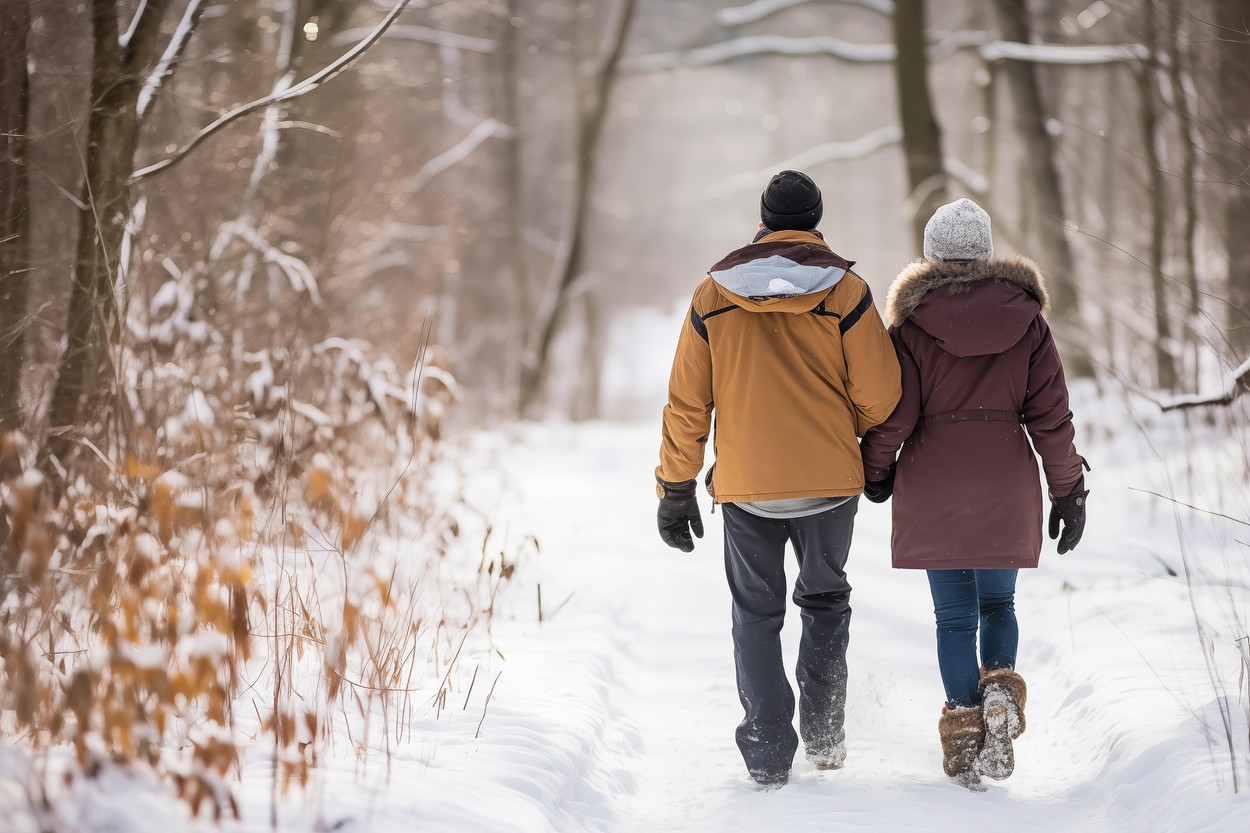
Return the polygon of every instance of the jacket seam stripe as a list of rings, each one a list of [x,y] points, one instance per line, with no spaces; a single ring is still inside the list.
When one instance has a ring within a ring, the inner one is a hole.
[[[708,342],[708,332],[703,319],[696,312],[692,305],[690,312],[690,321],[697,334],[706,342]]]
[[[846,332],[857,323],[867,310],[871,307],[873,302],[871,289],[865,284],[865,292],[863,297],[854,309],[840,322],[839,326],[840,334],[845,335]]]

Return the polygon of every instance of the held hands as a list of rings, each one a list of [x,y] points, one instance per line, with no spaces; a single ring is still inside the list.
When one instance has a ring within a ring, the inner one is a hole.
[[[864,497],[872,503],[883,503],[891,497],[894,487],[896,466],[892,463],[884,479],[876,481],[866,481],[864,485]]]
[[[1049,518],[1049,536],[1052,540],[1058,538],[1058,553],[1063,554],[1074,549],[1081,539],[1086,519],[1086,496],[1090,493],[1084,487],[1084,480],[1082,476],[1068,496],[1053,500]],[[1061,521],[1063,529],[1060,536]]]
[[[703,538],[703,526],[695,490],[696,481],[692,479],[681,483],[668,483],[660,480],[656,486],[661,500],[656,514],[660,536],[667,545],[685,552],[693,552],[694,543],[691,533],[698,538]]]

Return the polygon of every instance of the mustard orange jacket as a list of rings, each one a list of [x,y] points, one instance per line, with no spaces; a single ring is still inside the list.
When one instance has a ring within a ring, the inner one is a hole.
[[[695,291],[690,311],[682,326],[670,379],[657,480],[676,484],[699,476],[715,413],[713,494],[718,502],[757,501],[804,497],[857,495],[863,489],[863,467],[857,438],[886,419],[900,399],[900,369],[892,343],[875,306],[868,285],[814,232],[778,231],[724,257]]]

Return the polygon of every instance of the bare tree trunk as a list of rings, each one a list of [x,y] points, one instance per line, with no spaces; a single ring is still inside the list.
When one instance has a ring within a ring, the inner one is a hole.
[[[127,182],[133,170],[140,123],[137,113],[137,96],[155,61],[161,24],[171,0],[148,0],[125,44],[119,42],[118,11],[115,0],[93,0],[92,13],[94,42],[90,113],[86,150],[86,175],[80,201],[87,207],[80,212],[73,281],[67,326],[67,345],[63,354],[49,412],[50,433],[44,453],[61,456],[71,447],[63,429],[77,425],[80,404],[95,382],[109,342],[119,331],[114,284],[129,206],[130,189]]]
[[[29,0],[0,0],[0,42],[6,46],[0,57],[0,431],[19,428],[21,424],[20,394],[22,369],[25,363],[25,321],[29,267],[29,218],[30,204],[27,151],[29,100],[29,80],[27,60],[30,19]]]
[[[1169,86],[1177,119],[1177,126],[1182,157],[1180,177],[1183,196],[1183,233],[1181,245],[1184,264],[1183,280],[1187,290],[1188,311],[1182,348],[1182,375],[1188,377],[1195,391],[1199,378],[1199,318],[1201,314],[1201,291],[1197,268],[1198,228],[1197,193],[1197,149],[1198,138],[1190,98],[1189,53],[1181,48],[1182,28],[1182,8],[1172,3],[1168,8],[1168,25],[1165,40],[1168,57]]]
[[[1230,189],[1225,203],[1223,233],[1228,264],[1227,292],[1229,340],[1238,358],[1250,352],[1250,232],[1250,185],[1245,148],[1250,142],[1250,77],[1250,0],[1223,0],[1215,5],[1215,22],[1220,31],[1215,47],[1218,56],[1217,77],[1217,97],[1222,131],[1230,141],[1221,143],[1223,174],[1238,186]]]
[[[530,296],[524,246],[524,206],[523,169],[521,153],[520,110],[518,104],[520,93],[519,58],[521,47],[521,29],[512,22],[519,21],[517,0],[507,0],[501,56],[501,119],[512,131],[503,143],[505,158],[504,164],[505,188],[504,211],[508,214],[504,219],[507,232],[506,245],[511,272],[509,278],[513,288],[508,295],[515,300],[507,324],[513,342],[505,372],[506,390],[509,404],[514,406],[519,402],[527,321],[532,313],[533,302]]]
[[[580,107],[575,150],[576,155],[570,225],[563,261],[556,264],[556,279],[542,300],[527,345],[519,406],[521,414],[528,413],[537,400],[546,380],[550,349],[560,315],[574,282],[584,269],[585,240],[590,190],[593,185],[599,140],[619,60],[637,0],[619,0],[616,10],[617,17],[604,50],[592,74],[596,87],[590,104]]]
[[[579,421],[594,419],[600,415],[604,344],[607,336],[607,322],[602,319],[602,310],[596,292],[590,291],[580,297],[579,306],[583,317],[585,338],[579,360],[580,364],[578,382],[574,392],[571,415],[572,419]]]
[[[1168,56],[1168,74],[1178,121],[1182,159],[1181,179],[1184,197],[1184,216],[1183,253],[1185,261],[1185,282],[1189,292],[1190,315],[1197,316],[1200,311],[1200,289],[1196,263],[1198,218],[1197,213],[1197,190],[1195,181],[1197,165],[1196,144],[1197,140],[1187,87],[1185,66],[1188,62],[1188,55],[1183,53],[1180,46],[1182,8],[1171,3],[1168,8],[1168,31],[1165,39]]]
[[[926,223],[936,208],[948,200],[946,175],[941,143],[941,132],[934,114],[928,80],[928,62],[926,50],[925,0],[897,0],[892,18],[896,56],[894,74],[903,135],[902,142],[907,169],[909,193],[908,203],[917,253],[923,251],[923,236]]]
[[[1143,11],[1144,41],[1149,57],[1135,68],[1138,88],[1143,148],[1148,177],[1150,225],[1148,264],[1150,270],[1155,326],[1153,347],[1156,367],[1155,384],[1162,389],[1172,391],[1177,387],[1177,372],[1171,352],[1172,337],[1167,306],[1167,297],[1163,266],[1167,193],[1158,146],[1160,141],[1158,111],[1156,99],[1157,63],[1155,56],[1158,45],[1154,0],[1144,0]]]
[[[1092,365],[1085,349],[1080,346],[1084,336],[1075,286],[1075,262],[1065,229],[1065,212],[1053,138],[1047,128],[1048,115],[1041,96],[1037,67],[1033,62],[1008,60],[1003,67],[1012,101],[1016,131],[1020,144],[1020,184],[1023,199],[1039,215],[1024,218],[1023,230],[1031,236],[1038,250],[1030,253],[1044,265],[1050,291],[1057,336],[1065,347],[1066,368],[1074,376],[1092,377]],[[1031,28],[1025,0],[994,0],[1004,40],[1029,44]]]

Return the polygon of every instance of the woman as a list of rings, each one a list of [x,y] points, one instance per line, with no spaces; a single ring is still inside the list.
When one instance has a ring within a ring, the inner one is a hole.
[[[1017,569],[1037,567],[1041,548],[1041,492],[1034,448],[1041,457],[1052,504],[1048,531],[1063,554],[1079,543],[1085,520],[1084,460],[1075,452],[1072,419],[1060,358],[1044,316],[1048,303],[1044,282],[1034,263],[1024,258],[994,259],[989,216],[971,200],[962,199],[939,208],[925,227],[923,260],[911,264],[896,278],[888,296],[886,317],[902,369],[903,397],[890,419],[864,436],[865,497],[878,504],[893,495],[893,567],[927,570],[936,615],[938,663],[947,698],[939,722],[945,772],[963,786],[981,790],[980,773],[999,779],[1009,776],[1015,765],[1011,742],[1024,730],[1025,682],[1015,670],[1018,633],[1013,601]]]

